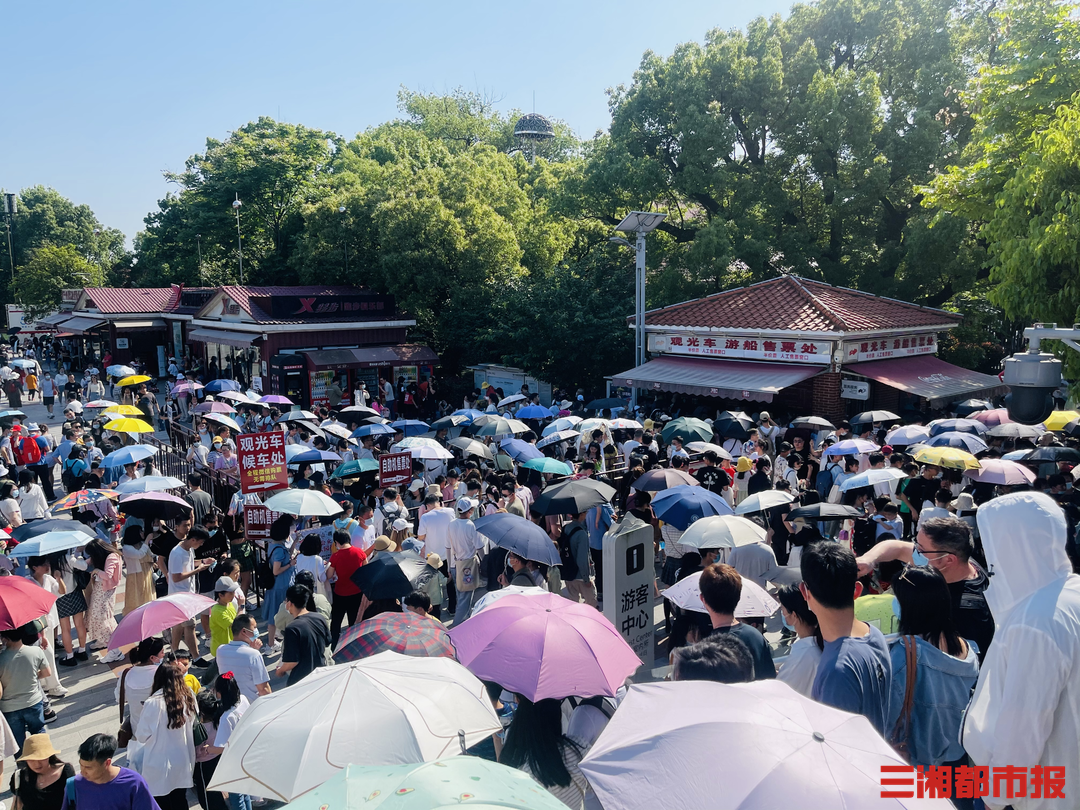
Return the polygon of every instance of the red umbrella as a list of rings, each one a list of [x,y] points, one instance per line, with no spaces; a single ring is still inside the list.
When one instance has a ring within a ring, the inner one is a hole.
[[[0,630],[12,630],[40,618],[49,612],[57,597],[27,578],[19,576],[0,576]]]
[[[448,632],[440,622],[411,612],[400,612],[386,612],[348,628],[341,638],[334,656],[335,663],[345,663],[357,660],[388,650],[419,657],[456,657]]]

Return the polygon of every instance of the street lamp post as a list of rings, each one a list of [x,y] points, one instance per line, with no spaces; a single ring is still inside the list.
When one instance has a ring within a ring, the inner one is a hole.
[[[12,281],[13,283],[15,278],[11,233],[11,223],[14,216],[17,212],[17,194],[8,192],[3,194],[3,212],[6,225],[7,243]]]
[[[342,216],[342,225],[346,276],[347,278],[349,273],[348,264],[348,255],[347,234],[345,227],[344,215],[347,208],[343,205],[338,207],[338,211]]]
[[[615,227],[618,232],[637,234],[634,246],[636,256],[635,289],[635,366],[644,365],[647,352],[645,325],[646,235],[653,230],[666,218],[666,214],[635,211],[630,213]],[[632,243],[621,237],[611,237],[610,241],[630,247]],[[637,408],[637,388],[633,387],[631,401],[632,407]]]
[[[239,283],[243,286],[242,251],[242,242],[240,224],[240,208],[242,204],[238,197],[238,192],[232,206],[236,215],[238,242],[239,272]]]

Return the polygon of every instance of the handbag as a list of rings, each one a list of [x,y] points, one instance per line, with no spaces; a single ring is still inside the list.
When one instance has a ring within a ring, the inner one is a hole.
[[[916,642],[914,636],[902,636],[905,647],[906,673],[906,682],[904,698],[901,711],[891,736],[894,748],[906,761],[910,761],[910,731],[917,671],[917,663]]]
[[[194,746],[197,748],[207,742],[209,738],[208,732],[207,732],[203,723],[199,722],[197,717],[193,722],[193,736]]]
[[[480,560],[478,555],[474,554],[469,560],[464,561],[460,561],[455,564],[455,584],[457,592],[470,592],[475,590],[479,585],[479,576]]]
[[[120,684],[119,710],[120,712],[120,726],[117,735],[118,748],[126,748],[134,736],[130,716],[125,717],[126,694],[126,677],[130,669],[125,669],[121,675]]]

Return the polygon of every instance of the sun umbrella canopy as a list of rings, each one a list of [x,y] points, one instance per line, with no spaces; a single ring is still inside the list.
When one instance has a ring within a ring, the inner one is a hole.
[[[208,413],[231,414],[236,413],[236,409],[225,402],[219,401],[207,401],[201,403],[192,409],[192,413],[201,415]]]
[[[371,459],[352,459],[337,466],[329,477],[339,479],[355,477],[363,473],[377,471],[379,467],[378,462]]]
[[[165,492],[149,492],[129,495],[122,498],[117,508],[120,512],[142,518],[152,518],[173,519],[191,514],[192,506],[180,498]]]
[[[960,432],[980,436],[987,431],[988,426],[976,420],[961,418],[954,419],[945,419],[935,420],[929,423],[930,435],[932,437],[948,432]]]
[[[207,413],[201,417],[207,420],[225,426],[238,433],[242,432],[240,425],[233,419],[225,414],[217,413]]]
[[[496,407],[503,408],[516,403],[526,401],[528,397],[519,393],[506,396],[498,401]]]
[[[953,411],[960,417],[967,417],[974,413],[992,409],[992,405],[989,401],[981,399],[968,399],[953,405]]]
[[[0,576],[0,630],[14,630],[48,613],[58,597],[37,584],[34,580],[20,576]]]
[[[426,559],[413,551],[402,552],[382,552],[372,560],[355,571],[352,576],[352,581],[370,600],[399,598],[405,596],[430,577],[433,571],[427,564]]]
[[[109,650],[137,643],[186,621],[211,609],[215,603],[214,599],[194,593],[180,592],[156,599],[133,610],[121,620],[109,641]]]
[[[815,416],[807,416],[797,418],[791,422],[791,426],[797,428],[806,428],[816,432],[824,430],[835,430],[835,426],[829,421],[821,417]]]
[[[550,485],[543,490],[532,506],[532,511],[540,515],[565,515],[582,513],[595,506],[610,502],[617,492],[608,484],[592,479],[580,479],[565,481]]]
[[[453,458],[453,454],[433,440],[420,437],[413,437],[391,447],[391,451],[409,452],[414,459],[440,459],[445,460]]]
[[[866,424],[898,421],[902,418],[895,413],[885,410],[871,410],[857,414],[848,421],[852,424]]]
[[[110,413],[122,416],[134,416],[139,417],[143,416],[143,412],[138,408],[132,405],[121,404],[109,406],[107,410],[103,415]]]
[[[501,440],[500,445],[501,449],[509,455],[516,461],[521,462],[536,459],[540,459],[544,457],[542,452],[534,445],[518,439],[509,438]]]
[[[581,435],[579,431],[569,429],[548,433],[536,443],[536,447],[540,448],[566,441],[570,441],[576,439]]]
[[[119,497],[117,490],[88,490],[84,489],[70,493],[56,501],[50,508],[52,512],[65,511],[88,506],[103,500],[115,499]]]
[[[261,403],[273,405],[293,405],[292,400],[287,397],[282,395],[271,394],[269,395],[265,395],[259,398],[259,402]]]
[[[1075,419],[1066,424],[1060,431],[1071,437],[1076,437],[1080,436],[1080,419]]]
[[[15,541],[22,543],[49,532],[62,532],[75,531],[85,534],[88,542],[96,536],[82,523],[66,519],[57,519],[53,518],[34,521],[25,523],[17,528],[9,530],[10,535]]]
[[[631,430],[642,429],[643,427],[642,423],[632,419],[622,417],[610,419],[610,426],[612,429],[623,430]]]
[[[385,612],[345,629],[333,654],[335,663],[346,663],[366,658],[387,650],[404,655],[455,658],[454,650],[445,627],[438,621],[409,611],[399,612]]]
[[[288,460],[288,464],[293,465],[303,463],[314,463],[337,462],[341,461],[341,456],[334,452],[328,451],[308,449],[304,452],[297,454]]]
[[[1066,410],[1062,411],[1055,411],[1042,423],[1047,430],[1056,431],[1061,430],[1067,424],[1072,421],[1080,418],[1080,412],[1073,410]]]
[[[493,456],[488,446],[478,441],[463,436],[448,440],[448,444],[453,447],[460,449],[465,457],[472,455],[492,460]]]
[[[1003,459],[986,459],[980,462],[982,468],[978,470],[965,470],[963,475],[976,481],[1008,486],[1030,484],[1034,482],[1036,475],[1033,471],[1021,464],[1014,461]]]
[[[538,471],[545,474],[561,475],[563,476],[572,475],[574,471],[571,465],[567,463],[554,458],[544,457],[540,457],[527,460],[521,464],[522,467]]]
[[[11,361],[11,365],[28,369],[33,369],[37,367],[37,363],[35,360],[19,358]]]
[[[513,596],[504,598],[449,631],[460,661],[481,679],[493,681],[534,701],[546,698],[582,697],[600,695],[611,696],[642,663],[612,624],[596,609],[551,593],[535,597]]]
[[[448,429],[459,426],[472,424],[473,418],[464,414],[458,415],[451,414],[438,419],[431,423],[431,429],[434,430]]]
[[[578,425],[583,421],[581,417],[573,416],[561,417],[548,424],[542,431],[542,436],[546,437],[556,432],[576,430]]]
[[[475,615],[503,598],[515,595],[530,597],[543,595],[550,592],[545,588],[530,586],[510,586],[488,592],[475,602],[469,616]]]
[[[1057,446],[1039,447],[1030,452],[1020,460],[1026,463],[1039,462],[1069,462],[1075,464],[1080,462],[1080,450],[1071,447]]]
[[[655,810],[659,808],[723,808],[727,810],[772,810],[789,807],[801,810],[866,810],[874,809],[947,810],[953,806],[947,799],[912,799],[908,801],[882,799],[882,766],[908,766],[865,718],[812,701],[776,679],[729,685],[703,681],[651,683],[631,686],[626,698],[579,766],[604,807],[622,810]],[[706,773],[708,778],[687,778]]]
[[[779,602],[753,580],[744,577],[739,601],[734,612],[735,618],[770,616],[774,614],[780,606]],[[707,612],[700,595],[700,571],[687,576],[662,592],[663,597],[685,610],[701,613]]]
[[[85,407],[97,409],[98,408],[108,408],[113,409],[119,407],[119,403],[105,399],[98,399],[86,403]]]
[[[710,442],[698,441],[690,442],[684,445],[684,449],[693,454],[712,452],[716,453],[719,459],[733,460],[731,454],[721,446]]]
[[[135,385],[152,381],[150,376],[139,374],[134,374],[122,378],[118,380],[117,385],[123,387],[131,385]]]
[[[592,400],[584,406],[586,410],[601,410],[606,409],[610,410],[619,409],[626,409],[629,405],[629,401],[625,399],[613,397]]]
[[[285,514],[302,516],[331,517],[340,513],[343,509],[339,503],[323,493],[313,489],[288,489],[279,492],[266,500],[265,505],[270,510]]]
[[[823,451],[822,456],[833,456],[856,455],[877,452],[880,448],[872,442],[861,439],[848,439],[834,444]]]
[[[745,515],[765,511],[765,510],[793,502],[795,497],[790,493],[777,490],[766,490],[749,496],[740,501],[735,510],[735,515]]]
[[[19,410],[6,410],[1,412],[0,413],[0,423],[10,423],[17,419],[22,420],[26,418],[26,414]],[[79,405],[80,413],[82,408],[81,404],[76,401],[66,403],[68,404],[64,407],[69,407],[73,405]]]
[[[684,442],[699,441],[712,441],[714,429],[712,424],[692,417],[680,417],[666,424],[661,433],[662,438],[665,443],[670,443],[674,437],[680,437]]]
[[[41,556],[84,546],[93,539],[80,531],[48,531],[17,545],[9,554],[14,557],[24,557]]]
[[[988,448],[987,444],[980,438],[969,433],[953,432],[944,432],[931,437],[923,443],[929,447],[955,447],[966,451],[974,455],[980,453],[985,452]]]
[[[130,418],[118,418],[107,423],[102,427],[106,430],[129,433],[154,433],[154,428],[146,422],[140,419]]]
[[[371,810],[384,807],[396,810],[454,810],[464,807],[474,807],[478,810],[501,808],[508,810],[565,810],[566,806],[523,771],[476,757],[466,756],[415,765],[361,766],[349,765],[317,789],[288,804],[288,810],[326,810],[330,808],[351,808],[350,797],[364,797],[364,809]]]
[[[418,436],[429,431],[431,429],[429,424],[425,422],[417,420],[405,419],[407,420],[399,420],[391,423],[391,427],[402,432],[407,436]]]
[[[347,765],[393,765],[426,762],[460,754],[459,733],[468,748],[502,729],[483,684],[465,668],[449,658],[408,656],[388,651],[345,665],[318,669],[299,683],[255,700],[234,729],[208,789],[259,796],[289,802],[324,783]]]
[[[531,429],[522,422],[516,419],[508,419],[501,417],[497,417],[492,419],[479,428],[476,435],[481,436],[504,436],[519,435],[527,432]]]
[[[394,429],[387,425],[375,423],[377,424],[369,424],[360,426],[351,434],[351,438],[361,438],[369,436],[387,435],[391,435],[395,433]]]
[[[863,517],[862,511],[852,506],[829,503],[816,503],[795,508],[788,513],[787,520],[791,521],[801,518],[807,520],[838,519]]]
[[[239,391],[224,391],[217,394],[217,398],[221,400],[226,400],[246,405],[253,404],[258,404],[249,398],[247,394]]]
[[[973,455],[963,450],[950,447],[922,447],[914,456],[915,461],[921,463],[939,467],[954,469],[978,469],[980,465]]]
[[[631,486],[635,489],[641,491],[658,491],[681,486],[699,486],[699,482],[691,476],[681,470],[670,468],[653,468],[639,477]]]
[[[685,530],[698,520],[707,517],[733,514],[732,509],[723,498],[699,486],[676,486],[657,493],[651,503],[654,512],[658,518],[680,530]]]
[[[895,492],[897,482],[906,478],[907,474],[897,468],[884,468],[880,469],[872,469],[849,478],[840,485],[840,491],[845,492],[850,490],[873,486],[884,483],[890,484],[891,489]]]
[[[156,492],[179,488],[184,486],[184,482],[174,476],[146,476],[125,482],[116,486],[115,491],[122,494],[145,492]]]
[[[308,420],[309,422],[319,419],[315,414],[307,410],[299,409],[294,409],[280,416],[276,421],[277,423]]]
[[[219,393],[225,391],[241,391],[242,387],[236,381],[229,379],[215,379],[206,384],[205,389],[208,393]]]
[[[1042,427],[1009,422],[1000,424],[990,428],[986,433],[985,437],[1008,439],[1037,439],[1046,432]],[[1069,426],[1075,424],[1071,421],[1065,428],[1065,432],[1069,434]]]
[[[518,410],[515,414],[516,419],[530,419],[539,420],[551,418],[555,415],[550,410],[539,405],[528,405]]]
[[[897,446],[906,446],[925,441],[930,435],[930,428],[918,425],[907,425],[898,427],[892,430],[886,435],[885,442],[890,445]]]
[[[766,538],[766,531],[756,523],[743,517],[732,515],[720,515],[702,519],[694,522],[678,540],[680,545],[701,549],[734,548],[758,542],[763,542]]]
[[[507,513],[495,513],[475,520],[474,524],[477,531],[489,539],[494,545],[511,551],[524,559],[548,565],[558,565],[560,561],[559,552],[551,538],[539,525],[519,516]]]

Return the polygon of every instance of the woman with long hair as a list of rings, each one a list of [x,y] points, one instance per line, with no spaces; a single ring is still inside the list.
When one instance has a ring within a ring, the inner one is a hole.
[[[214,692],[218,700],[218,708],[214,723],[217,729],[215,737],[209,741],[218,755],[223,751],[233,731],[250,705],[248,700],[242,694],[231,670],[218,676],[214,683]],[[227,795],[231,810],[252,810],[251,796],[232,792]]]
[[[125,527],[121,545],[121,551],[126,571],[123,615],[125,616],[133,610],[155,599],[155,591],[153,579],[154,556],[143,536],[143,528],[135,525]]]
[[[588,783],[580,771],[579,763],[601,729],[594,728],[585,735],[575,734],[575,724],[572,717],[567,733],[563,734],[561,701],[546,698],[535,703],[517,694],[517,708],[508,730],[500,761],[506,765],[517,768],[530,775],[553,795],[571,808],[581,808],[590,789]]]
[[[292,532],[293,518],[288,515],[282,515],[270,526],[270,540],[267,551],[267,563],[270,567],[275,579],[272,587],[266,589],[263,601],[263,618],[267,622],[268,638],[267,654],[272,655],[280,649],[280,643],[277,639],[277,629],[274,623],[277,611],[285,599],[285,594],[295,577],[295,567],[293,557],[285,543]]]
[[[49,515],[48,503],[43,490],[37,480],[37,475],[29,469],[23,469],[19,474],[19,486],[16,494],[22,517],[27,522],[44,518]]]
[[[64,652],[58,659],[58,665],[68,667],[77,666],[79,660],[87,660],[89,655],[86,649],[87,642],[86,619],[87,603],[75,572],[84,577],[89,575],[80,567],[86,564],[81,558],[76,558],[73,553],[60,551],[47,555],[51,565],[52,574],[59,584],[60,595],[56,603]],[[78,647],[74,646],[72,635],[72,626],[74,622]]]
[[[142,775],[161,810],[188,810],[186,790],[194,785],[195,750],[193,732],[193,721],[198,711],[195,696],[185,682],[182,669],[174,663],[164,663],[158,667],[154,677],[151,695],[145,702],[135,734],[138,745],[135,752],[129,751],[129,760],[138,772]]]
[[[0,486],[0,511],[9,523],[11,528],[17,528],[25,522],[22,515],[21,508],[18,501],[15,496],[17,490],[15,485],[12,481],[8,481]]]
[[[932,567],[907,565],[892,582],[892,590],[900,606],[899,637],[890,647],[893,673],[889,716],[884,730],[891,743],[906,750],[908,761],[917,766],[958,765],[966,754],[959,740],[961,724],[979,668],[976,645],[959,636],[953,621],[950,591],[942,574]],[[909,662],[914,659],[917,676],[909,677]]]
[[[209,689],[203,689],[196,696],[198,708],[198,720],[201,724],[205,735],[205,741],[196,747],[196,764],[193,776],[194,786],[199,805],[205,810],[228,810],[228,802],[220,791],[208,791],[206,787],[212,779],[220,758],[220,750],[213,746],[218,728],[217,723],[221,716],[220,702],[215,694]]]
[[[47,732],[26,737],[22,755],[16,763],[17,767],[10,781],[9,787],[14,798],[13,810],[60,810],[63,805],[67,780],[75,776],[74,768],[59,757],[60,751],[54,748]]]
[[[795,633],[797,637],[790,647],[789,655],[778,672],[777,678],[805,696],[810,697],[820,661],[824,643],[816,616],[810,609],[798,586],[793,584],[780,586],[777,592],[784,626]]]
[[[86,552],[93,566],[92,577],[92,587],[88,611],[88,634],[92,643],[91,650],[106,650],[112,633],[116,628],[114,597],[121,578],[122,568],[122,559],[115,547],[99,539],[95,539],[86,545]],[[119,649],[109,652],[99,660],[103,663],[113,663],[123,659],[123,653]]]
[[[155,636],[142,641],[127,653],[132,666],[123,671],[117,681],[114,691],[114,696],[119,706],[121,697],[121,687],[124,693],[124,703],[122,707],[133,731],[138,727],[145,702],[152,692],[156,672],[163,659],[165,644],[161,636]]]

